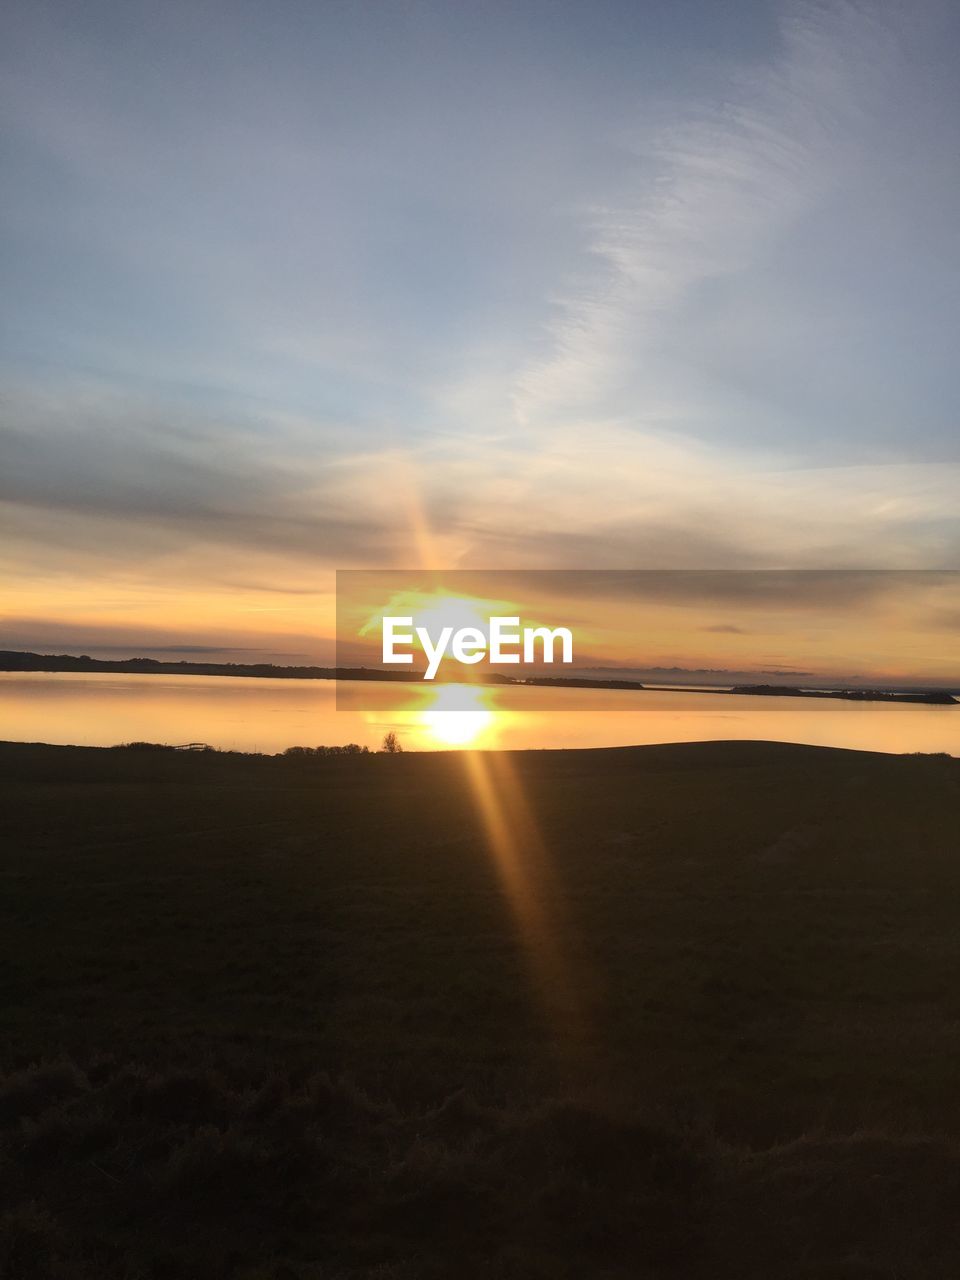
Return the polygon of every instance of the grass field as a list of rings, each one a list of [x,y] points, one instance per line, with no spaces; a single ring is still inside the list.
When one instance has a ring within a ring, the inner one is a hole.
[[[0,1276],[5,1280],[217,1280],[413,1280],[420,1277],[594,1278],[946,1278],[960,1271],[960,760],[897,757],[758,743],[711,744],[477,757],[456,754],[287,758],[0,745],[0,1144]]]

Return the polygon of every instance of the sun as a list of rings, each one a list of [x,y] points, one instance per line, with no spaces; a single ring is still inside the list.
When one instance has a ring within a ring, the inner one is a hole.
[[[422,627],[432,633],[437,632],[446,626],[452,627],[455,631],[465,627],[471,627],[485,631],[489,624],[485,602],[468,597],[447,594],[432,597],[420,608],[413,612],[413,628]]]
[[[412,650],[425,660],[423,645],[418,630],[435,637],[448,627],[453,635],[464,629],[476,630],[489,640],[491,617],[515,614],[519,611],[508,602],[454,593],[439,588],[433,591],[409,590],[395,592],[386,604],[376,606],[356,632],[356,637],[380,636],[385,618],[410,619],[403,631],[413,633]],[[448,654],[441,659],[441,670],[445,670],[450,662]]]

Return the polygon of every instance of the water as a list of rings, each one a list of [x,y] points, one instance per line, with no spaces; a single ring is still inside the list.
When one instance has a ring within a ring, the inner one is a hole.
[[[891,752],[946,752],[960,756],[960,707],[738,696],[670,690],[604,691],[398,686],[377,686],[393,704],[375,710],[337,709],[334,682],[216,677],[58,673],[0,673],[0,739],[104,746],[136,739],[178,744],[197,740],[219,748],[274,753],[293,745],[360,743],[376,749],[387,731],[396,730],[405,749],[589,747],[725,739],[764,739]],[[350,708],[364,698],[363,686],[340,684],[340,706]]]

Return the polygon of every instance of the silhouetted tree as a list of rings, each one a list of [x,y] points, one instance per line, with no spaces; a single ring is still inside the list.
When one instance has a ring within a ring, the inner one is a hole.
[[[403,753],[403,748],[395,731],[390,731],[385,734],[382,744],[382,751],[390,754]]]

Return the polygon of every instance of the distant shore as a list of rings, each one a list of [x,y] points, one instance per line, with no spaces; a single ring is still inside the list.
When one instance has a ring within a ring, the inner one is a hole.
[[[269,663],[247,664],[190,662],[186,661],[168,662],[147,658],[115,660],[61,654],[57,655],[0,650],[0,671],[14,673],[77,673],[185,675],[264,679],[369,681],[395,683],[421,683],[421,672],[390,672],[377,668],[355,667],[281,666]],[[852,701],[941,705],[957,705],[958,700],[949,690],[841,687],[836,689],[810,688],[764,684],[741,684],[723,688],[672,686],[670,691],[779,697],[837,699]],[[658,688],[635,680],[615,679],[606,680],[581,677],[533,677],[518,679],[492,672],[474,675],[470,683],[511,687],[546,687],[646,691]],[[451,681],[439,676],[434,683],[463,683],[463,679]]]

